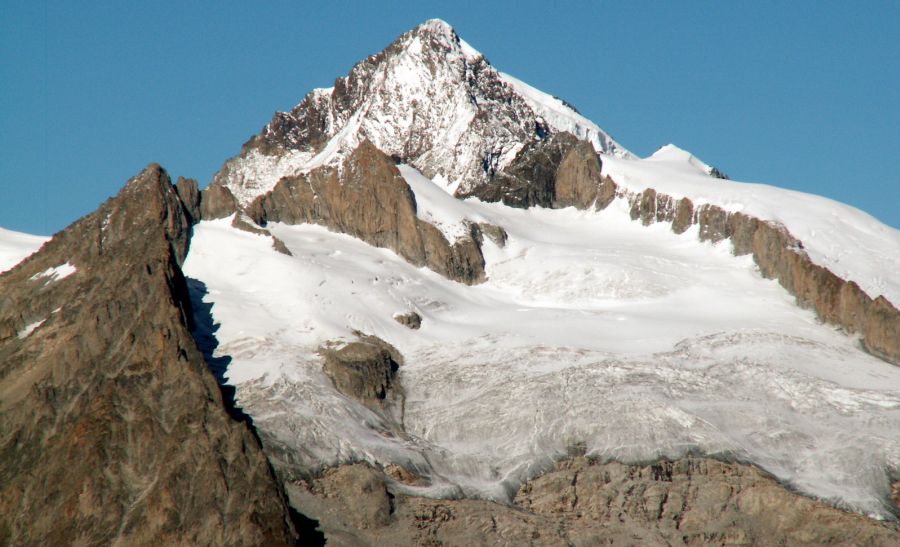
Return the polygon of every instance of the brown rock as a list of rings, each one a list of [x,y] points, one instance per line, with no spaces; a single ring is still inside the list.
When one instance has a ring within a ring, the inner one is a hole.
[[[495,244],[499,247],[505,247],[509,236],[503,227],[484,222],[481,222],[476,224],[478,231],[478,236],[485,235]]]
[[[475,186],[470,193],[460,194],[461,198],[472,196],[491,202],[501,202],[509,206],[526,208],[533,206],[551,207],[556,197],[555,187],[558,169],[563,158],[569,150],[577,145],[578,139],[569,133],[556,133],[546,140],[541,140],[525,145],[513,161],[503,171],[494,174],[489,183]]]
[[[160,167],[153,164],[97,210],[56,235],[41,251],[0,278],[0,323],[17,325],[43,319],[44,323],[25,338],[12,337],[0,342],[0,544],[289,544],[294,538],[284,497],[252,431],[226,414],[217,384],[189,332],[190,305],[185,280],[178,266],[187,248],[190,224],[176,190]],[[45,286],[28,282],[31,275],[67,261],[77,266],[74,274]]]
[[[393,161],[368,141],[363,141],[339,169],[321,168],[304,175],[282,179],[271,192],[258,198],[247,209],[254,222],[263,225],[268,221],[279,221],[292,224],[315,223],[358,238],[372,245],[392,249],[414,265],[426,266],[451,279],[467,283],[476,283],[484,280],[484,260],[477,241],[470,236],[451,244],[437,228],[417,218],[415,197]]]
[[[320,519],[328,539],[347,544],[472,545],[572,545],[627,544],[657,545],[688,544],[820,545],[827,544],[895,545],[900,535],[898,526],[845,512],[791,492],[753,466],[694,457],[643,465],[627,465],[615,462],[600,463],[580,456],[559,463],[551,471],[522,485],[512,506],[474,499],[437,500],[397,494],[392,501],[389,518],[385,519],[385,505],[392,499],[377,486],[378,473],[367,466],[354,465],[328,472],[323,478],[289,489],[293,503]],[[346,497],[361,491],[361,510],[342,511],[343,504],[354,502]],[[356,522],[350,521],[356,515],[367,515]]]
[[[393,317],[397,322],[411,329],[416,330],[420,328],[422,320],[421,316],[417,313],[413,311],[400,314],[395,314]]]
[[[227,187],[220,185],[210,185],[201,193],[200,204],[201,218],[204,220],[211,220],[228,217],[236,212],[238,208],[237,202],[231,192]]]
[[[368,406],[380,406],[394,385],[394,379],[399,367],[399,354],[389,345],[376,337],[370,336],[357,341],[346,344],[338,349],[323,347],[320,351],[324,358],[324,370],[338,391],[362,402]]]
[[[600,159],[591,144],[586,141],[579,141],[566,152],[559,164],[556,175],[554,207],[564,207],[573,206],[580,209],[587,209],[597,200],[599,188],[602,182]]]
[[[178,196],[182,203],[187,214],[188,218],[191,223],[196,223],[201,219],[200,206],[200,194],[198,184],[196,180],[179,177],[175,185]]]
[[[595,205],[596,209],[599,210],[605,209],[617,196],[618,188],[614,181],[609,176],[603,176],[601,180]]]
[[[672,223],[672,229],[674,233],[679,234],[683,233],[693,225],[694,208],[691,200],[685,197],[681,199],[676,203],[676,207]]]
[[[273,235],[271,237],[273,241],[273,248],[278,252],[288,256],[294,256],[284,242],[284,241]]]

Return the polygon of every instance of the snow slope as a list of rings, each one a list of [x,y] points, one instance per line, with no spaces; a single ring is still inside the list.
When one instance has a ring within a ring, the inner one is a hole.
[[[231,358],[226,377],[237,386],[237,401],[261,429],[295,451],[298,461],[310,467],[360,460],[383,464],[395,462],[431,478],[431,486],[410,489],[433,496],[478,496],[504,500],[525,480],[577,445],[597,456],[632,461],[679,456],[693,450],[752,461],[800,490],[873,515],[885,516],[888,474],[900,469],[900,370],[860,351],[856,339],[817,321],[774,281],[761,278],[749,257],[733,257],[729,243],[699,243],[695,229],[675,236],[666,225],[643,226],[630,220],[625,202],[619,199],[604,211],[517,209],[471,200],[457,201],[409,166],[401,170],[415,192],[421,216],[453,235],[465,219],[487,221],[505,228],[510,238],[504,249],[485,241],[487,282],[473,287],[452,282],[424,268],[415,268],[390,251],[311,225],[268,225],[293,253],[292,258],[274,251],[268,238],[233,229],[227,219],[199,223],[184,268],[186,275],[205,284],[218,339],[217,356]],[[393,435],[379,416],[333,390],[315,350],[327,340],[353,340],[353,329],[381,337],[397,347],[407,359],[399,375],[406,394],[404,421],[407,436]],[[424,317],[420,331],[408,330],[391,318],[410,309]],[[609,167],[620,175],[631,174],[623,159]],[[658,162],[632,161],[626,164],[649,170]]]
[[[739,182],[714,178],[703,172],[710,167],[689,153],[669,145],[647,159],[641,160],[603,156],[603,173],[627,190],[638,193],[650,188],[677,199],[688,196],[696,206],[709,203],[733,212],[739,211],[752,216],[784,225],[793,236],[802,241],[805,250],[814,263],[826,267],[841,278],[854,281],[872,298],[882,295],[900,308],[900,231],[890,227],[858,209],[823,197],[762,184]]]
[[[43,243],[51,238],[32,235],[0,228],[0,272],[6,271],[11,269],[29,255],[38,250]]]

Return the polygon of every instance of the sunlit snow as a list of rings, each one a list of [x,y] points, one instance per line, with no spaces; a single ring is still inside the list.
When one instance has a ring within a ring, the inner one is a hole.
[[[22,233],[0,228],[0,273],[10,269],[34,252],[50,238]]]
[[[268,238],[233,229],[227,219],[198,224],[184,268],[187,276],[204,282],[218,328],[216,355],[232,358],[226,376],[237,388],[238,403],[269,433],[310,467],[356,460],[401,464],[431,478],[433,484],[415,491],[438,496],[468,495],[504,500],[523,481],[578,446],[597,456],[635,462],[696,451],[752,461],[798,489],[874,515],[884,515],[889,473],[900,468],[900,369],[861,352],[857,339],[819,321],[774,281],[761,278],[750,257],[733,257],[728,241],[715,245],[698,242],[696,228],[677,236],[664,223],[645,227],[629,219],[627,203],[619,199],[603,212],[511,208],[472,200],[456,201],[414,170],[400,168],[416,193],[421,215],[452,236],[463,219],[489,222],[506,228],[510,239],[503,249],[485,240],[488,281],[475,287],[452,282],[428,270],[411,266],[392,252],[313,225],[270,224],[268,228],[291,248],[292,258],[274,251]],[[379,336],[397,347],[406,359],[399,376],[406,395],[404,422],[407,436],[390,434],[379,416],[332,389],[315,349],[326,340],[353,339],[353,329]],[[416,311],[423,318],[420,330],[410,330],[392,319],[395,314]]]
[[[67,262],[58,266],[49,268],[32,276],[30,279],[32,281],[45,280],[45,284],[61,280],[71,275],[77,271],[76,267],[68,262]]]
[[[813,262],[827,268],[843,279],[855,281],[872,299],[882,295],[896,306],[900,305],[900,231],[884,224],[861,210],[827,198],[768,185],[717,179],[704,173],[701,166],[707,166],[689,153],[670,145],[645,160],[625,160],[610,156],[602,156],[603,171],[624,189],[637,193],[649,188],[677,199],[688,196],[695,205],[712,204],[732,212],[739,211],[754,217],[783,225],[795,237],[802,241],[803,248]]]

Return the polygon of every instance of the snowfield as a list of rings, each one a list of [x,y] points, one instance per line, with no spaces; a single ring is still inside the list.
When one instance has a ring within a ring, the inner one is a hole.
[[[43,243],[51,238],[32,235],[0,228],[0,273],[11,269],[16,265],[34,252],[38,250]]]
[[[602,155],[603,172],[625,189],[638,193],[650,188],[677,199],[688,196],[695,206],[710,203],[731,212],[741,212],[757,218],[783,224],[793,236],[802,241],[805,250],[813,262],[830,270],[843,279],[854,280],[872,299],[882,295],[896,307],[900,306],[900,232],[858,209],[824,197],[762,184],[723,180],[708,176],[709,167],[690,153],[668,144],[647,159],[638,160]]]
[[[491,222],[506,229],[510,238],[503,249],[485,240],[487,282],[472,287],[452,282],[427,269],[413,267],[394,253],[314,225],[268,225],[293,253],[292,257],[273,251],[270,238],[233,229],[229,218],[197,224],[183,271],[203,284],[217,329],[216,357],[230,357],[226,379],[237,387],[237,400],[259,428],[293,450],[299,461],[311,469],[359,459],[379,464],[398,463],[431,479],[430,487],[397,486],[431,496],[471,496],[507,500],[520,483],[573,450],[629,462],[701,452],[753,462],[799,490],[873,516],[888,516],[889,477],[900,472],[900,369],[861,352],[857,339],[819,322],[811,311],[800,309],[776,281],[761,278],[750,256],[733,257],[729,241],[714,245],[698,241],[696,228],[676,236],[665,223],[646,227],[630,220],[625,202],[619,199],[603,211],[520,209],[454,198],[409,166],[400,168],[416,195],[420,217],[439,226],[449,236],[459,236],[463,219]],[[395,433],[382,417],[334,390],[315,350],[328,340],[354,340],[353,330],[378,336],[396,346],[406,359],[398,376],[405,392],[404,435]],[[616,160],[604,156],[604,166],[618,181],[637,190],[639,174],[655,174],[646,184],[673,195],[678,188],[661,184],[667,171],[682,173],[679,181],[695,182],[688,168],[722,192],[709,198],[747,197],[749,191],[702,174],[700,166],[676,159]],[[846,214],[827,199],[798,195],[798,203],[783,204],[776,220],[797,226],[824,212]],[[858,237],[875,221],[852,209],[847,237]],[[391,317],[412,310],[424,318],[420,331],[409,330]],[[897,279],[871,277],[872,285],[893,290]],[[845,249],[840,263],[855,264],[855,249]],[[879,269],[865,260],[855,272]]]

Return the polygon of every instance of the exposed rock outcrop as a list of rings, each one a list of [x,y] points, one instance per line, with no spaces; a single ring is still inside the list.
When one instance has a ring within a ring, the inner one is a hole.
[[[283,241],[275,236],[268,230],[255,225],[250,219],[245,217],[242,212],[235,214],[231,223],[232,227],[246,232],[269,237],[272,241],[272,246],[276,251],[289,256],[293,256],[289,249]]]
[[[393,160],[370,143],[363,141],[339,168],[321,168],[300,176],[283,178],[272,191],[256,199],[248,208],[248,212],[256,223],[264,226],[267,221],[279,221],[291,224],[314,223],[358,238],[372,245],[389,248],[416,266],[426,266],[448,278],[466,283],[476,283],[484,279],[484,261],[478,241],[470,235],[451,244],[438,228],[417,218],[415,197]]]
[[[120,194],[58,234],[42,250],[0,277],[0,324],[18,334],[0,339],[0,544],[289,544],[295,539],[284,496],[252,431],[226,414],[217,385],[189,331],[190,306],[186,284],[179,267],[189,245],[190,221],[185,211],[193,208],[178,197],[193,195],[193,185],[183,181],[177,192],[161,168],[153,164],[127,184]],[[54,281],[39,277],[39,273],[68,262],[75,271]]]
[[[395,383],[395,376],[403,359],[397,350],[379,338],[372,336],[365,336],[356,341],[345,344],[336,349],[324,346],[320,351],[324,358],[324,371],[339,392],[356,399],[370,407],[380,407],[388,396]]]
[[[210,185],[200,194],[200,206],[201,218],[204,220],[211,220],[228,217],[236,212],[238,208],[237,202],[230,190],[226,187],[218,185]]]
[[[417,330],[421,327],[422,319],[420,315],[417,312],[412,311],[405,313],[398,313],[393,316],[394,320],[410,329]]]
[[[501,171],[492,174],[489,184],[475,186],[468,190],[459,192],[459,197],[463,198],[473,196],[485,201],[500,202],[510,206],[526,208],[534,206],[551,207],[556,199],[556,180],[560,164],[567,153],[578,145],[578,139],[569,133],[562,132],[554,134],[548,138],[527,144],[520,150],[513,161]]]
[[[506,245],[508,239],[508,235],[506,231],[503,227],[484,222],[480,222],[476,224],[480,237],[487,236],[493,243],[502,248]],[[479,240],[479,243],[483,243],[483,240]]]
[[[555,194],[553,202],[554,207],[562,207],[573,206],[580,209],[587,209],[597,200],[599,191],[603,182],[600,159],[590,144],[584,141],[580,141],[567,151],[560,162],[556,173]],[[600,207],[605,207],[613,197],[604,194],[604,202]]]
[[[876,521],[794,494],[755,467],[703,458],[688,458],[645,465],[627,465],[615,462],[600,463],[580,456],[558,463],[554,469],[520,487],[512,507],[478,499],[438,500],[389,493],[381,472],[359,463],[327,471],[321,478],[287,485],[293,504],[319,519],[329,540],[349,545],[413,544],[418,545],[576,545],[619,544],[665,545],[754,544],[824,545],[828,544],[895,545],[900,537],[900,529],[895,524]]]
[[[201,197],[198,184],[196,180],[179,177],[175,185],[177,193],[183,205],[189,221],[194,224],[201,220],[200,201]]]

